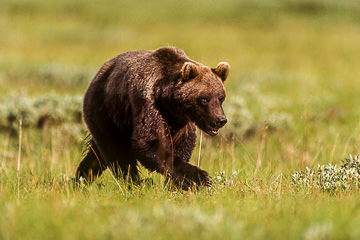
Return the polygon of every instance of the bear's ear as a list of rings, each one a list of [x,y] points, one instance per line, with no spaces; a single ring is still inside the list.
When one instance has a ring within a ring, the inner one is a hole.
[[[198,75],[198,70],[197,65],[191,62],[185,62],[181,70],[182,77],[182,81],[186,82],[194,78]]]
[[[230,70],[230,65],[226,62],[220,62],[215,69],[212,69],[213,72],[222,79],[223,83],[227,78]]]

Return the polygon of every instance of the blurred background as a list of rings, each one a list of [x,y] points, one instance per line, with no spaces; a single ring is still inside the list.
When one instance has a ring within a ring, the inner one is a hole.
[[[358,154],[360,145],[360,0],[354,0],[154,0],[150,1],[140,0],[123,1],[117,0],[0,0],[0,239],[261,239],[359,239],[359,163],[346,169],[324,164],[339,164],[349,154]],[[213,187],[185,192],[174,191],[164,186],[164,177],[141,168],[141,179],[153,179],[131,187],[120,181],[118,183],[108,170],[92,185],[73,189],[72,180],[86,145],[83,139],[87,133],[82,117],[82,99],[90,81],[104,62],[122,52],[141,49],[155,49],[168,44],[182,49],[193,59],[212,67],[221,61],[229,62],[232,70],[225,84],[227,91],[224,109],[229,121],[216,137],[203,136],[200,149],[200,136],[190,162],[209,172],[213,180]]]
[[[42,0],[0,0],[0,133],[3,139],[4,159],[10,162],[16,151],[16,140],[11,148],[12,138],[18,134],[19,117],[22,118],[25,131],[32,131],[24,140],[30,142],[24,154],[30,156],[32,161],[45,160],[51,155],[54,163],[63,151],[56,152],[56,147],[81,145],[81,138],[86,133],[81,117],[82,97],[94,75],[105,61],[120,53],[131,50],[156,48],[170,45],[183,49],[192,59],[213,67],[220,61],[228,61],[232,68],[229,78],[225,84],[229,95],[223,106],[230,121],[218,137],[203,144],[214,150],[221,142],[227,144],[223,152],[205,151],[205,157],[216,163],[210,169],[243,167],[245,163],[258,168],[264,164],[276,165],[280,170],[284,167],[313,164],[341,159],[348,153],[357,151],[359,147],[360,63],[360,3],[355,0],[338,1],[330,0],[232,0],[216,1],[200,0],[166,1],[66,0],[62,1]],[[79,156],[68,153],[71,169],[78,163]],[[64,132],[74,138],[58,145],[54,141],[64,140]],[[73,149],[69,152],[79,152]]]

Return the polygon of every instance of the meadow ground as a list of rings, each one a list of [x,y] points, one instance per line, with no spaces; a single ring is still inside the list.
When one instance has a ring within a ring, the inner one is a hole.
[[[0,239],[277,239],[360,239],[360,204],[358,184],[351,188],[338,188],[328,191],[314,183],[303,186],[294,185],[291,175],[307,166],[315,170],[318,164],[340,164],[346,156],[359,153],[360,81],[360,4],[356,1],[343,1],[319,0],[313,1],[273,0],[242,1],[226,0],[220,3],[213,1],[87,1],[1,0],[0,8]],[[216,137],[211,138],[204,135],[199,159],[199,138],[191,161],[208,171],[213,177],[213,187],[185,192],[170,189],[163,184],[163,176],[142,169],[142,179],[152,178],[139,186],[128,187],[122,182],[116,181],[108,171],[92,185],[74,189],[70,181],[81,158],[86,130],[81,120],[81,99],[91,79],[103,62],[121,52],[137,49],[153,49],[166,45],[173,45],[183,49],[191,58],[213,67],[220,61],[228,61],[233,69],[225,85],[228,93],[224,106],[229,122]],[[20,118],[23,124],[20,132],[19,123]]]

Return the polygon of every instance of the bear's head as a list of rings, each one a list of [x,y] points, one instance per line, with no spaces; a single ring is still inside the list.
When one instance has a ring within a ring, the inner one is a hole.
[[[217,135],[219,129],[226,124],[227,120],[222,107],[222,104],[225,99],[226,95],[225,89],[223,84],[229,74],[230,68],[229,64],[225,62],[220,62],[216,68],[210,68],[195,62],[185,62],[181,69],[181,75],[174,96],[181,104],[184,111],[183,112],[187,117],[190,120],[196,123],[199,128],[211,136]]]

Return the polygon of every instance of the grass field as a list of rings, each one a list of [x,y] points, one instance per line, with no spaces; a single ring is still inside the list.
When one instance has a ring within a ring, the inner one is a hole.
[[[300,187],[293,184],[292,174],[307,167],[316,169],[318,164],[340,164],[348,155],[360,153],[360,67],[360,5],[358,1],[306,0],[281,0],[169,1],[89,1],[1,0],[0,8],[0,239],[246,239],[360,239],[360,204],[358,184],[351,188],[326,191],[314,184]],[[191,161],[209,172],[213,177],[213,187],[185,192],[168,189],[161,175],[142,169],[142,179],[152,178],[139,186],[130,187],[114,179],[109,170],[92,185],[73,189],[71,181],[82,155],[86,130],[81,118],[82,97],[90,81],[104,61],[122,52],[137,49],[154,49],[165,45],[173,45],[183,49],[191,58],[210,66],[215,66],[220,61],[228,61],[232,68],[229,78],[226,82],[227,96],[224,106],[229,122],[216,137],[203,136],[200,160],[199,155],[199,138]]]

